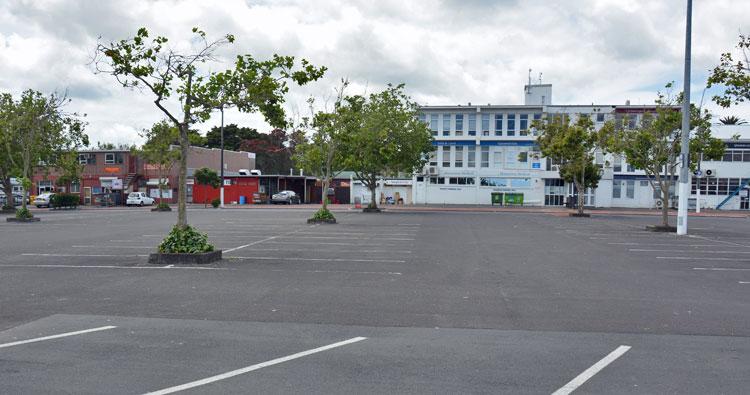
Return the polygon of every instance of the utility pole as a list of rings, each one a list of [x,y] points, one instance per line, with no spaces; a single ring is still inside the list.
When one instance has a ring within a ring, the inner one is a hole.
[[[679,194],[678,207],[677,230],[678,235],[687,235],[688,208],[688,196],[690,192],[689,181],[689,148],[690,126],[690,96],[691,52],[692,9],[692,0],[687,0],[685,51],[683,97],[682,120],[681,147],[681,163],[679,179]]]
[[[220,128],[221,142],[220,161],[221,159],[220,172],[221,183],[220,188],[220,207],[222,208],[226,207],[224,205],[224,105],[223,103],[219,106],[221,114],[221,124]]]

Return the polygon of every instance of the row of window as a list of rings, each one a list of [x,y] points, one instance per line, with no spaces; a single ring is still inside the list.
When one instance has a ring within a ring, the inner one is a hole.
[[[464,133],[469,136],[476,136],[478,133],[483,136],[514,136],[518,133],[519,136],[528,136],[530,132],[531,121],[542,119],[542,113],[526,114],[514,114],[516,113],[504,114],[500,113],[494,114],[484,113],[480,114],[472,113],[465,114],[459,113],[456,114],[445,113],[441,114],[430,114],[428,122],[426,114],[420,114],[420,120],[428,124],[433,136],[464,136]]]
[[[435,167],[438,165],[438,158],[440,158],[441,167],[446,168],[454,167],[457,168],[473,168],[477,167],[477,147],[473,145],[469,146],[448,146],[438,147],[438,150],[431,153],[429,157],[429,165]],[[505,151],[505,161],[503,161],[503,151],[497,151],[490,152],[490,146],[480,146],[479,167],[484,168],[492,167],[497,168],[524,169],[529,167],[529,153],[526,149],[520,150],[509,150]],[[540,161],[538,154],[534,154],[533,160]]]
[[[497,187],[524,188],[531,188],[531,179],[527,178],[506,178],[486,177],[482,177],[478,179],[481,186]],[[429,183],[435,185],[446,185],[446,180],[448,185],[476,185],[476,177],[429,177]],[[421,177],[417,177],[417,181],[421,181]]]
[[[750,162],[750,150],[726,149],[723,156],[722,161],[727,162]]]
[[[104,164],[124,164],[124,153],[104,153]],[[78,158],[79,164],[96,164],[96,154],[92,153],[79,153]]]
[[[732,193],[740,187],[740,185],[744,185],[749,180],[746,178],[702,178],[703,179],[693,178],[692,181],[692,193],[696,194],[698,189],[698,185],[700,182],[700,193],[703,195],[728,195]]]

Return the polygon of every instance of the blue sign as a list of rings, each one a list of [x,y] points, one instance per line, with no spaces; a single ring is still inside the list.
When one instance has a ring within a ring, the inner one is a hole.
[[[539,169],[541,168],[541,164],[538,162],[534,163],[532,163],[532,169]]]
[[[475,140],[445,140],[441,141],[433,141],[433,145],[438,146],[455,146],[459,145],[466,146],[474,145],[476,144]]]
[[[479,145],[484,146],[535,146],[537,142],[533,141],[481,141]]]

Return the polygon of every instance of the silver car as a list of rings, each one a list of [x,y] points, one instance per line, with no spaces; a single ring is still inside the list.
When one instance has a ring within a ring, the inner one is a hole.
[[[52,193],[44,193],[39,195],[34,199],[34,204],[37,208],[46,207],[50,207],[52,197],[56,194]]]
[[[271,204],[300,204],[301,201],[299,196],[293,191],[285,190],[273,195],[272,194]]]

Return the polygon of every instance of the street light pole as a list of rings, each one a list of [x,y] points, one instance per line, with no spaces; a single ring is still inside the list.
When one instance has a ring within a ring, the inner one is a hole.
[[[679,179],[679,193],[677,227],[677,235],[687,235],[688,208],[689,180],[690,175],[688,170],[689,162],[690,109],[690,82],[691,60],[691,40],[692,18],[692,0],[687,0],[686,32],[685,45],[685,56],[682,119],[681,148],[681,163]]]
[[[221,180],[220,191],[220,207],[222,208],[226,207],[224,205],[224,105],[223,102],[220,106],[221,118],[221,124],[220,128],[221,142],[220,161],[221,159],[220,170],[220,176]]]

